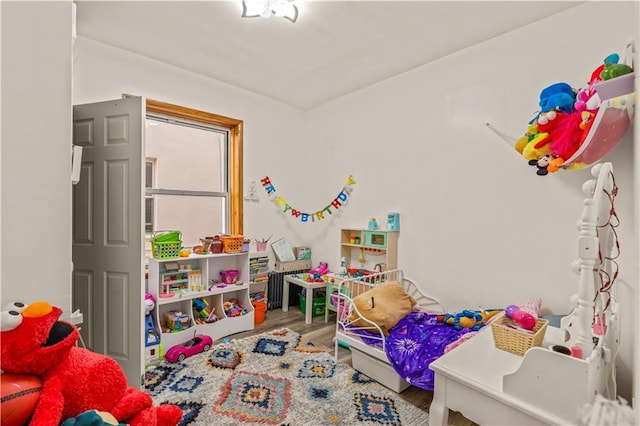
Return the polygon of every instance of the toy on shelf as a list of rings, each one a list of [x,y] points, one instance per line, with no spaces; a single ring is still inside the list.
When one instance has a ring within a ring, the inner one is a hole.
[[[184,330],[190,327],[190,320],[189,316],[179,311],[174,310],[165,313],[165,325],[167,329],[171,332],[180,331]]]
[[[154,326],[152,317],[151,313],[155,307],[155,300],[153,296],[149,293],[145,293],[145,302],[144,300],[145,308],[145,346],[149,346],[158,345],[160,342],[160,338],[158,333]]]
[[[505,315],[510,319],[516,322],[522,327],[528,330],[533,330],[536,324],[537,320],[532,314],[526,311],[520,309],[520,307],[516,305],[510,305],[505,308]]]
[[[233,298],[223,303],[223,307],[226,317],[235,317],[243,315],[247,312],[246,311],[243,306],[239,303],[237,299]]]
[[[238,280],[240,273],[238,270],[221,270],[220,273],[222,282],[226,284],[240,284],[242,283]]]
[[[340,267],[336,274],[340,276],[346,276],[348,275],[347,268],[348,260],[346,256],[342,256],[341,258]]]
[[[189,291],[204,291],[204,284],[202,278],[202,274],[201,270],[190,270],[188,273]]]
[[[389,212],[387,216],[387,222],[386,226],[387,230],[392,231],[399,231],[400,227],[400,222],[399,213],[397,212]]]
[[[211,323],[216,321],[219,319],[215,313],[215,307],[211,307],[206,298],[198,298],[192,300],[192,305],[194,312],[199,314],[199,318],[196,318],[196,321],[207,323]]]

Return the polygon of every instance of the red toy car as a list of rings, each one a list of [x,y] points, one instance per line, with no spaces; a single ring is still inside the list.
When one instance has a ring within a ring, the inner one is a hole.
[[[165,359],[170,362],[182,361],[188,357],[199,353],[208,351],[213,344],[213,339],[207,335],[195,335],[193,338],[181,344],[176,345],[170,348],[165,355]]]

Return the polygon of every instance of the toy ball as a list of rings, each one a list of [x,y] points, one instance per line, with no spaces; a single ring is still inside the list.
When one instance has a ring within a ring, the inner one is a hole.
[[[537,322],[535,317],[527,312],[523,311],[516,305],[509,305],[505,310],[505,315],[509,318],[517,322],[521,326],[529,330],[533,330]]]
[[[505,313],[507,317],[512,318],[513,318],[513,313],[520,310],[520,308],[516,305],[510,305],[505,308]]]
[[[1,400],[0,415],[1,419],[0,423],[4,426],[15,426],[28,424],[28,421],[36,407],[42,388],[42,383],[39,377],[32,375],[4,373],[0,374],[1,382]]]

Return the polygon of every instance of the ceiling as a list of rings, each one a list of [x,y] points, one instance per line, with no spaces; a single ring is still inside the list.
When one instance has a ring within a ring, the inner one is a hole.
[[[575,1],[354,1],[298,0],[300,15],[296,23],[280,18],[241,18],[241,4],[237,1],[111,1],[75,0],[77,7],[77,35],[120,48],[254,92],[303,110],[312,109],[327,102],[471,46],[580,4]]]

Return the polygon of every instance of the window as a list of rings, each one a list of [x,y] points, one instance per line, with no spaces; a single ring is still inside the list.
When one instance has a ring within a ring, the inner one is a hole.
[[[150,254],[150,240],[154,232],[175,229],[181,231],[184,247],[200,244],[200,238],[217,234],[243,234],[242,189],[242,121],[196,110],[147,99],[146,109],[147,117],[146,135],[145,200],[145,229],[147,233],[147,249]]]
[[[155,216],[155,200],[153,195],[145,194],[145,233],[148,239],[156,227],[154,226],[155,222],[154,218]],[[147,157],[145,165],[145,189],[150,191],[154,186],[154,168],[155,160]]]

